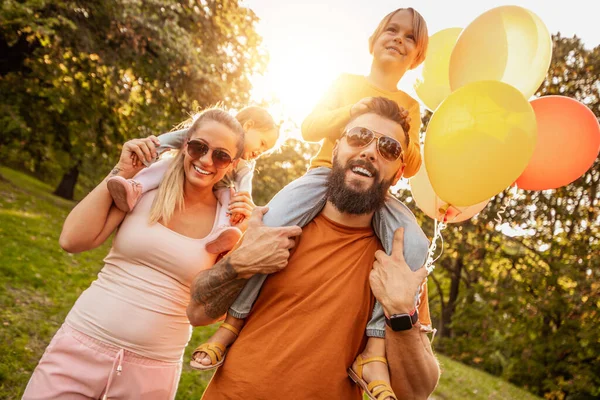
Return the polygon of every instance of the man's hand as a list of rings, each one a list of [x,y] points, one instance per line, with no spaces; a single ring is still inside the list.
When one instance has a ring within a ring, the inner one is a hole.
[[[404,229],[400,228],[395,231],[391,257],[380,250],[375,253],[375,261],[370,276],[370,283],[373,294],[382,305],[386,315],[398,314],[411,312],[415,307],[415,296],[420,286],[423,282],[427,275],[427,271],[423,267],[414,272],[410,268],[406,262],[403,255],[404,237]]]
[[[225,314],[251,276],[258,273],[268,274],[280,271],[287,266],[290,250],[295,244],[293,237],[300,235],[302,230],[297,226],[273,228],[264,226],[262,219],[263,215],[269,210],[265,207],[256,207],[249,220],[249,225],[241,244],[211,268],[200,272],[195,278],[191,288],[191,294],[192,300],[188,306],[187,314],[193,326],[209,324]]]
[[[302,229],[297,226],[281,227],[276,228],[264,226],[262,219],[264,214],[268,211],[268,207],[256,207],[253,211],[248,222],[248,228],[239,247],[233,251],[228,255],[229,261],[237,273],[239,278],[246,279],[257,273],[268,274],[282,270],[287,264],[291,249],[294,247],[295,243],[294,237],[298,236],[302,233]]]

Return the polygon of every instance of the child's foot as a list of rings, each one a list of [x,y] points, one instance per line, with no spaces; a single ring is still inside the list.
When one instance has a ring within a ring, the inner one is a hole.
[[[239,333],[239,329],[232,325],[224,322],[215,333],[214,335],[201,345],[193,352],[190,364],[192,368],[200,370],[208,370],[213,369],[219,366],[223,363],[228,347],[236,340]]]
[[[390,385],[389,369],[385,357],[368,355],[364,353],[358,356],[348,371],[350,378],[364,390],[368,398],[374,400],[397,400]]]
[[[126,179],[119,176],[115,176],[107,179],[107,186],[117,208],[125,212],[129,212],[134,208],[142,193],[142,185],[131,179]]]
[[[242,233],[240,229],[235,227],[225,227],[216,239],[206,244],[205,249],[206,247],[207,252],[214,254],[220,254],[228,251],[232,249],[242,236]]]

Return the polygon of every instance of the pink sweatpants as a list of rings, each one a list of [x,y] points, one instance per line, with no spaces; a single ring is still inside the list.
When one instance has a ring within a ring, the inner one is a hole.
[[[172,363],[146,358],[92,338],[64,324],[56,334],[46,349],[27,386],[23,395],[24,400],[43,399],[143,399],[155,400],[174,399],[182,367],[181,362]]]

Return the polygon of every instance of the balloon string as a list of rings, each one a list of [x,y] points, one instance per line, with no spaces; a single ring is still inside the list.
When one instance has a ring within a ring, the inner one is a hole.
[[[427,260],[425,264],[428,274],[432,273],[435,268],[434,263],[440,258],[443,253],[444,248],[444,244],[443,237],[441,233],[446,227],[448,225],[444,222],[446,215],[440,223],[436,218],[434,221],[434,235],[432,239],[432,242],[428,250],[428,255]],[[441,242],[441,250],[438,256],[434,258],[435,253],[437,248],[437,242],[439,238]]]
[[[502,202],[501,208],[499,210],[496,214],[498,216],[495,218],[495,222],[499,225],[502,224],[502,219],[507,209],[510,204],[511,199],[517,199],[517,193],[518,189],[516,185],[507,193]]]
[[[448,210],[447,209],[440,223],[437,219],[434,219],[434,235],[432,239],[432,242],[428,250],[428,256],[425,265],[428,275],[432,273],[435,268],[435,262],[440,258],[443,253],[444,247],[444,241],[441,232],[445,229],[447,225],[446,223]],[[441,250],[439,255],[434,258],[434,255],[437,247],[437,243],[438,237],[441,241]],[[422,293],[423,289],[427,284],[427,276],[423,282],[419,290],[419,293]],[[419,296],[416,303],[416,307],[418,308],[421,302],[421,297]]]
[[[509,197],[505,198],[501,207],[497,213],[496,214],[495,222],[499,225],[502,223],[502,217],[506,211],[507,207],[508,198]]]

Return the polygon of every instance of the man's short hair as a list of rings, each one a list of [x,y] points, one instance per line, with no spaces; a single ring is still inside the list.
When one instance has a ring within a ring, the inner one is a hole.
[[[354,115],[349,122],[351,122],[359,116],[368,113],[373,113],[395,122],[399,124],[404,131],[406,139],[406,147],[408,147],[410,140],[409,132],[410,128],[410,124],[408,121],[408,114],[405,109],[399,106],[396,102],[384,97],[373,97],[366,105],[366,109],[361,110],[360,112]]]

